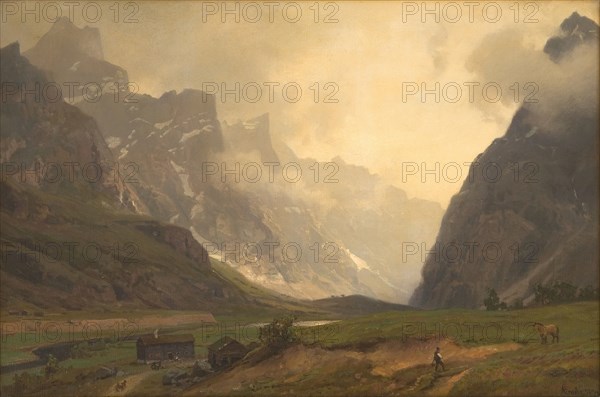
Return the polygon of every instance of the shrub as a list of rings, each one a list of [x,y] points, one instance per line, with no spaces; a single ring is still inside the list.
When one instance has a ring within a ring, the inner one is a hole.
[[[269,346],[281,347],[297,341],[296,337],[292,331],[292,327],[295,320],[295,316],[288,316],[275,319],[270,323],[259,329],[259,340],[263,343]]]
[[[495,289],[488,288],[488,296],[484,299],[484,303],[486,310],[490,311],[503,310],[507,310],[507,306],[505,302],[501,302]]]
[[[593,288],[590,284],[584,288],[579,288],[569,283],[562,281],[555,281],[554,283],[547,285],[537,284],[534,288],[535,302],[541,305],[572,302],[578,300],[598,300],[598,288]]]

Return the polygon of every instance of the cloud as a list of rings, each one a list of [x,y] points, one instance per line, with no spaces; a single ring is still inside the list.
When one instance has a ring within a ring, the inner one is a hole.
[[[202,2],[140,2],[137,24],[114,23],[110,17],[90,25],[100,29],[106,60],[125,68],[143,92],[158,96],[167,91],[202,87],[203,82],[225,82],[230,87],[236,82],[298,82],[304,90],[303,99],[297,103],[284,103],[279,92],[276,102],[217,102],[219,118],[228,120],[249,119],[266,112],[271,114],[271,130],[302,156],[327,161],[338,155],[348,162],[362,165],[415,196],[438,201],[445,205],[461,184],[403,182],[398,163],[402,161],[461,163],[471,161],[497,137],[502,135],[519,103],[514,102],[511,85],[519,81],[519,102],[532,90],[522,86],[529,81],[538,83],[540,104],[551,106],[554,93],[574,90],[572,95],[579,108],[590,103],[575,85],[569,84],[568,70],[550,63],[542,50],[544,43],[566,17],[576,10],[582,15],[597,18],[598,2],[536,2],[538,24],[513,23],[512,3],[506,3],[500,22],[454,23],[422,23],[416,16],[411,23],[402,23],[402,2],[339,2],[338,23],[314,23],[309,3],[303,3],[305,15],[299,23],[286,23],[278,13],[274,24],[265,19],[258,23],[222,23],[218,15],[204,22],[202,18]],[[402,82],[462,82],[474,80],[481,82],[498,81],[504,91],[498,104],[478,100],[472,103],[402,103]],[[29,49],[51,26],[45,23],[21,23],[18,17],[0,25],[2,46],[19,39],[23,50]],[[310,86],[315,83],[337,83],[339,103],[315,103]],[[596,69],[583,65],[573,65],[590,77]],[[89,24],[79,18],[74,22],[81,27]],[[577,82],[585,88],[588,82]]]
[[[524,103],[532,112],[536,124],[548,131],[560,130],[562,117],[568,112],[571,116],[598,114],[598,41],[582,44],[558,62],[553,62],[547,54],[526,44],[525,32],[512,29],[493,33],[485,37],[469,57],[466,63],[467,68],[483,81],[495,81],[504,89],[519,85],[519,102]],[[514,89],[502,97],[502,101],[507,105],[515,101]],[[480,109],[485,113],[491,111],[488,103],[480,103]]]
[[[447,55],[448,50],[447,46],[448,42],[448,34],[447,30],[443,24],[438,27],[436,34],[432,35],[428,42],[428,48],[430,52],[436,72],[443,73],[446,69],[448,65],[448,60]]]

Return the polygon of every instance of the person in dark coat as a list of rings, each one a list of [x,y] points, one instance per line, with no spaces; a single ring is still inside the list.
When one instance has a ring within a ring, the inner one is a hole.
[[[438,371],[438,367],[442,366],[441,367],[444,372],[445,370],[445,368],[442,356],[440,352],[440,348],[438,347],[437,346],[433,357],[432,365],[436,364],[435,365],[435,371]]]

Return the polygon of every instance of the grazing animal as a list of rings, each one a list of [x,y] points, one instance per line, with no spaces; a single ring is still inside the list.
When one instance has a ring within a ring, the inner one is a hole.
[[[559,342],[559,327],[553,324],[546,325],[536,322],[535,321],[534,326],[540,336],[541,342],[542,344],[546,344],[548,341],[548,335],[552,335],[552,343],[554,343],[555,338],[557,343]]]
[[[127,381],[125,380],[122,381],[116,384],[115,389],[117,391],[121,391],[125,389],[126,387]]]

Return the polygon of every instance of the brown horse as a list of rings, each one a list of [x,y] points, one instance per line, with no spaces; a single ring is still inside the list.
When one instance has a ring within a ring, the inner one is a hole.
[[[558,326],[554,325],[555,324],[544,325],[535,321],[534,326],[540,336],[541,342],[543,344],[547,343],[547,339],[548,335],[552,335],[552,343],[554,343],[555,337],[558,344],[559,340],[559,330]]]

